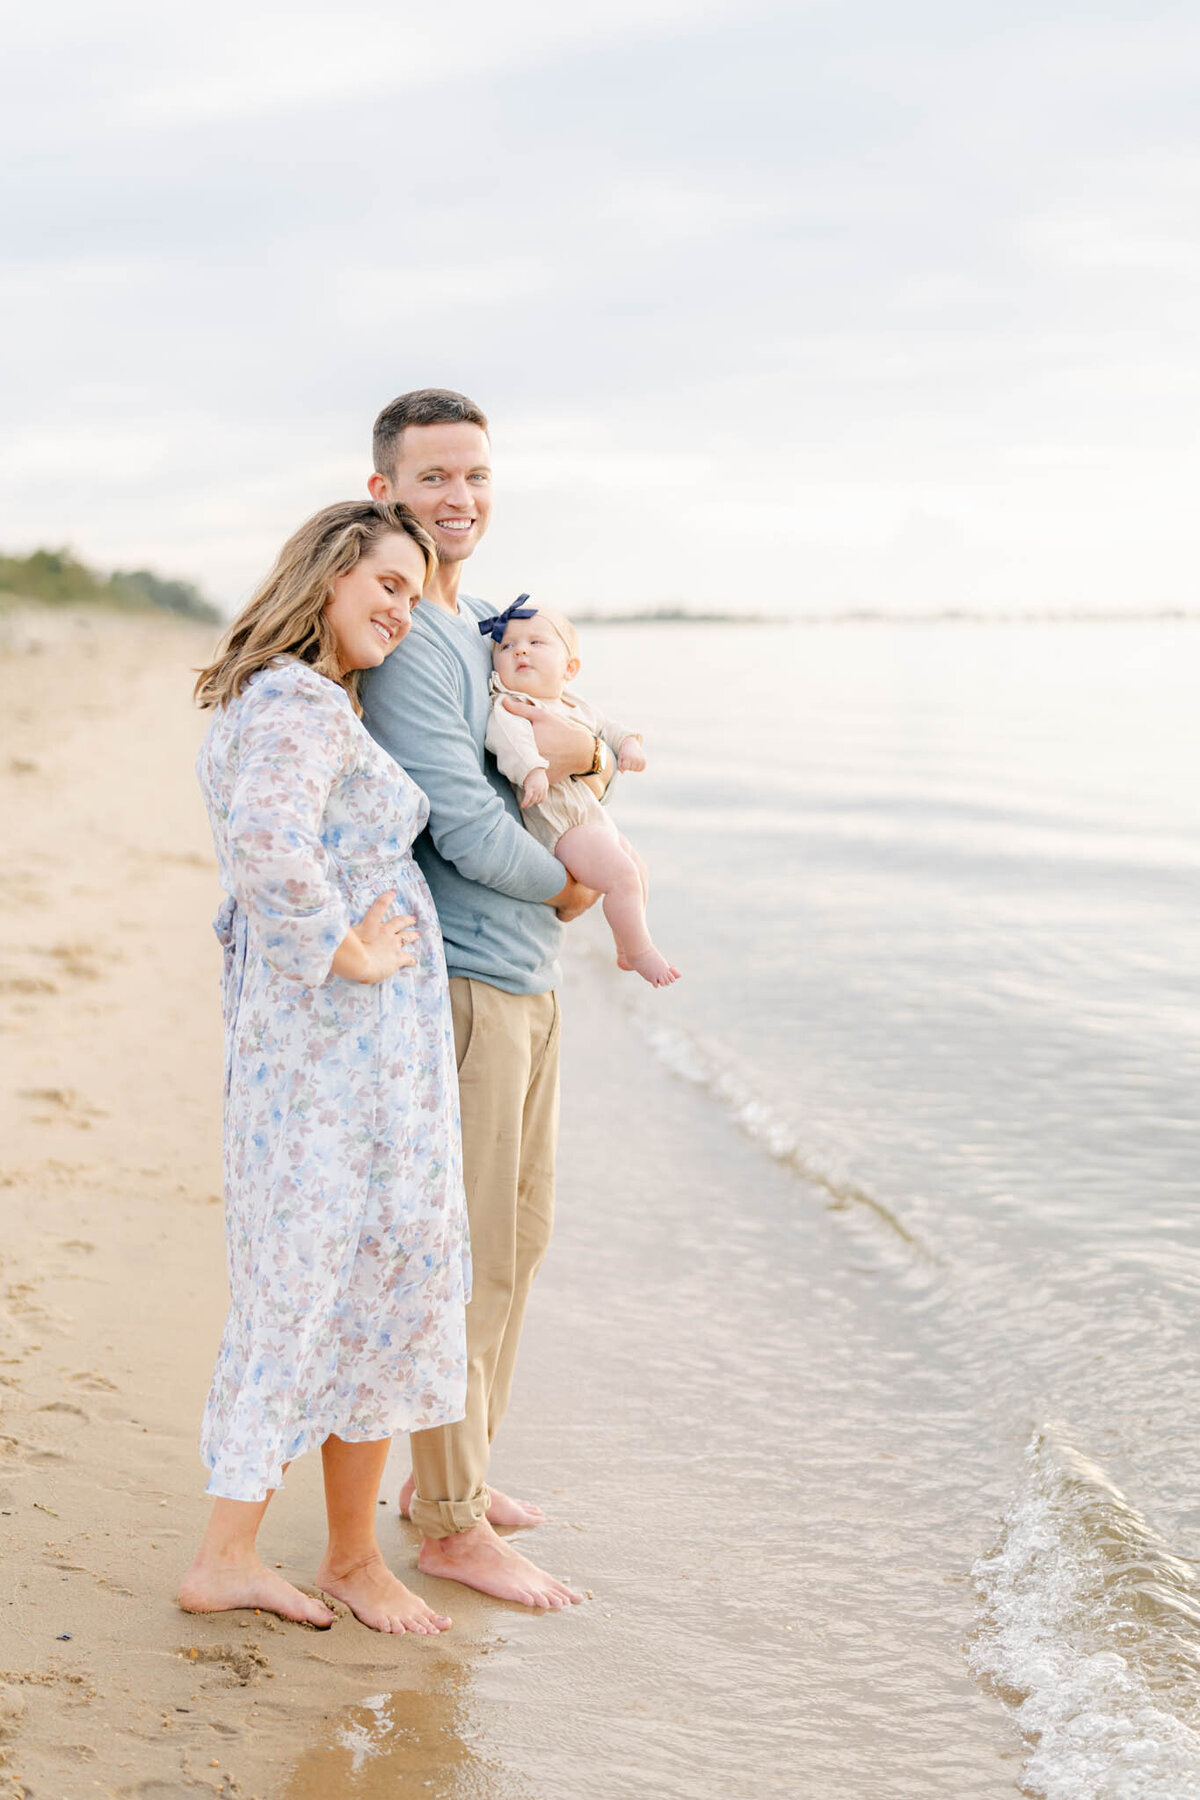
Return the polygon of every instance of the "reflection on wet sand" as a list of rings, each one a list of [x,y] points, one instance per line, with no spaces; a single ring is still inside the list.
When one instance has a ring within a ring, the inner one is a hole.
[[[331,1796],[351,1796],[359,1800],[527,1800],[530,1792],[474,1748],[471,1740],[480,1736],[478,1722],[473,1722],[470,1665],[455,1657],[444,1657],[428,1673],[429,1686],[369,1695],[332,1722],[326,1741],[305,1753],[297,1764],[280,1800],[331,1800]]]

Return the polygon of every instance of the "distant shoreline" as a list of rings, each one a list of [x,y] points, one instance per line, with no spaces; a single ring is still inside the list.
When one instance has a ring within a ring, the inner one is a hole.
[[[706,625],[813,626],[869,624],[890,625],[962,624],[967,625],[1183,623],[1200,623],[1200,609],[1168,608],[1149,610],[1060,610],[971,612],[961,609],[891,612],[881,609],[849,609],[839,612],[774,614],[688,611],[672,608],[619,613],[573,611],[572,620],[579,625]]]

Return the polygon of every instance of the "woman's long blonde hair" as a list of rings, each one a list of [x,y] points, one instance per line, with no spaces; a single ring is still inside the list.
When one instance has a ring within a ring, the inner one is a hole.
[[[358,671],[341,672],[335,641],[324,610],[337,578],[351,572],[364,555],[384,536],[399,534],[410,536],[424,554],[427,585],[437,564],[435,544],[410,509],[398,502],[365,500],[331,504],[305,522],[283,546],[274,568],[222,636],[214,661],[200,672],[193,692],[200,708],[222,705],[241,694],[250,677],[280,655],[304,661],[345,688],[358,712]]]

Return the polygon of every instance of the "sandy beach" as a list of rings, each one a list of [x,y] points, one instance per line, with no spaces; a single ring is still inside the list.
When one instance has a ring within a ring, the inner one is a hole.
[[[531,1309],[514,1403],[498,1449],[497,1481],[553,1511],[527,1547],[589,1597],[567,1616],[533,1615],[415,1573],[415,1534],[396,1512],[403,1440],[385,1482],[381,1540],[396,1568],[455,1622],[439,1640],[381,1639],[343,1611],[327,1634],[253,1614],[186,1617],[173,1596],[206,1514],[196,1434],[226,1301],[220,1196],[218,949],[208,926],[218,895],[208,831],[191,766],[204,724],[189,702],[191,674],[210,641],[202,629],[156,618],[50,614],[7,622],[10,651],[1,660],[7,853],[2,874],[5,1254],[0,1493],[6,1548],[0,1630],[1,1792],[47,1800],[223,1794],[245,1800],[323,1800],[334,1795],[532,1800],[875,1794],[878,1733],[891,1732],[889,1793],[983,1797],[1012,1793],[1015,1747],[998,1705],[965,1678],[961,1660],[977,1531],[939,1496],[939,1467],[914,1465],[895,1388],[877,1377],[898,1355],[877,1286],[866,1324],[857,1321],[863,1280],[887,1280],[887,1251],[846,1224],[746,1137],[723,1107],[650,1054],[631,982],[612,971],[602,922],[576,928],[565,983],[564,1103],[556,1241]],[[264,1555],[306,1586],[323,1546],[319,1467],[314,1457],[295,1466],[263,1530]],[[910,1554],[907,1496],[916,1477],[938,1533],[933,1563]],[[943,1613],[934,1631],[901,1631],[933,1590]]]

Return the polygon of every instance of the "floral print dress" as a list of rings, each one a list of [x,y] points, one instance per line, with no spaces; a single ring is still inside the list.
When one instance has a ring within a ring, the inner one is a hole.
[[[409,849],[429,814],[425,796],[363,729],[343,689],[302,662],[278,658],[214,716],[197,763],[227,898],[214,923],[224,951],[226,1225],[231,1303],[204,1418],[200,1452],[211,1470],[208,1494],[255,1502],[281,1483],[283,1464],[335,1435],[353,1443],[453,1422],[465,1413],[464,1305],[470,1282],[453,1035],[441,938],[432,900]],[[349,982],[329,972],[336,947],[379,894],[395,887],[397,911],[416,915],[418,963],[373,986]]]

